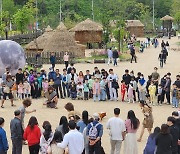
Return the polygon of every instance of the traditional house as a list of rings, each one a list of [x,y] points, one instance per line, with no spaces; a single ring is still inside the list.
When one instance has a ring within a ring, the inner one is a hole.
[[[62,55],[64,55],[64,52],[70,52],[68,53],[74,57],[84,57],[85,55],[85,46],[81,45],[78,45],[73,37],[62,22],[60,24],[55,30],[53,34],[50,38],[46,44],[45,48],[44,48],[43,52],[49,53],[51,52],[60,53],[59,55],[62,59]]]
[[[81,22],[74,27],[75,28],[70,29],[70,32],[74,32],[75,34],[74,33],[75,37],[75,40],[81,44],[94,43],[100,43],[102,42],[103,28],[101,24],[100,26],[100,24],[93,21],[88,18],[88,19],[84,20],[86,21]]]
[[[144,35],[144,26],[141,22],[140,20],[127,20],[126,23],[127,32],[128,30],[132,36],[133,34],[137,37],[143,37]]]
[[[49,25],[45,30],[44,34],[35,39],[25,46],[25,50],[28,52],[29,51],[38,51],[42,52],[48,40],[53,34],[53,30]]]

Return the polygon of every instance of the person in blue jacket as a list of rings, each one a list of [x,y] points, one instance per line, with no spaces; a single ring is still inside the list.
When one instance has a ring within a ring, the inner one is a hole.
[[[48,74],[48,81],[50,81],[50,79],[54,79],[52,80],[54,81],[56,77],[56,73],[53,69],[53,68],[50,67],[49,69],[50,71]]]
[[[8,144],[5,130],[3,129],[4,123],[5,122],[4,118],[0,117],[0,154],[7,154],[7,152],[9,148]]]
[[[146,146],[144,150],[143,154],[154,154],[155,153],[156,145],[156,138],[159,133],[160,133],[160,129],[161,128],[157,127],[153,130],[155,131],[148,137],[148,142],[147,140]]]

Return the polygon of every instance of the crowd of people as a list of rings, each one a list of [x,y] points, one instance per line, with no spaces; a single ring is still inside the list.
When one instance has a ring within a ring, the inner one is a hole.
[[[67,69],[63,69],[62,74],[59,69],[50,68],[50,72],[48,74],[43,68],[39,71],[35,70],[31,70],[25,69],[24,71],[20,68],[15,76],[11,76],[8,67],[3,75],[0,88],[0,99],[2,97],[1,108],[4,108],[4,103],[8,95],[11,102],[11,105],[14,106],[14,100],[28,98],[32,97],[34,99],[45,97],[47,98],[47,102],[44,104],[52,108],[57,108],[57,103],[59,98],[63,99],[67,98],[71,98],[73,100],[83,100],[87,101],[93,98],[94,102],[99,101],[118,101],[120,98],[122,102],[127,101],[131,103],[139,102],[140,100],[147,101],[152,105],[163,105],[166,96],[167,104],[171,104],[171,95],[172,97],[172,106],[177,108],[178,106],[180,94],[179,95],[180,87],[180,75],[176,75],[176,81],[173,82],[171,79],[171,73],[169,72],[160,78],[157,67],[154,68],[154,72],[149,75],[147,79],[144,77],[143,73],[139,72],[135,75],[134,71],[130,71],[126,69],[124,74],[121,78],[111,69],[107,70],[103,69],[99,70],[98,67],[94,67],[94,72],[90,73],[87,69],[85,74],[81,71],[78,73],[76,73],[76,69],[73,64]]]
[[[173,108],[179,108],[180,90],[180,74],[176,75],[176,80],[172,81],[170,71],[162,76],[158,73],[158,68],[154,66],[154,71],[146,78],[141,71],[136,73],[127,69],[121,77],[116,74],[113,69],[106,70],[95,67],[93,73],[89,70],[77,72],[74,64],[69,64],[69,56],[66,52],[64,58],[65,62],[65,67],[63,70],[55,69],[55,56],[53,53],[50,59],[52,66],[47,73],[44,69],[38,70],[37,68],[33,69],[27,69],[23,70],[19,67],[18,72],[15,76],[11,75],[9,68],[6,68],[5,72],[2,76],[0,83],[0,91],[1,107],[3,110],[5,101],[8,97],[11,102],[11,106],[15,106],[15,100],[22,100],[22,106],[14,112],[14,118],[10,123],[10,128],[12,144],[12,154],[22,154],[22,145],[28,143],[29,154],[38,154],[39,152],[43,154],[95,154],[101,154],[105,153],[101,143],[101,139],[104,133],[104,129],[108,129],[110,137],[110,143],[111,147],[110,154],[120,154],[122,142],[124,142],[124,154],[139,154],[137,142],[141,142],[145,129],[149,132],[148,140],[143,152],[145,154],[180,154],[180,114],[177,109],[167,119],[167,123],[161,125],[161,128],[155,127],[153,134],[152,131],[154,123],[152,106],[161,106],[165,104],[172,105]],[[31,104],[32,99],[37,99],[45,97],[48,100],[42,104],[50,108],[58,109],[58,101],[62,99],[81,100],[87,101],[91,99],[95,102],[114,101],[118,101],[126,103],[139,103],[141,109],[143,114],[143,120],[142,125],[133,110],[128,111],[126,120],[124,122],[120,117],[120,108],[114,108],[114,117],[109,119],[105,127],[101,123],[103,116],[99,113],[95,113],[91,117],[86,109],[82,114],[74,109],[73,103],[68,102],[65,106],[69,116],[61,116],[59,124],[53,132],[50,121],[44,121],[41,129],[38,123],[38,119],[32,115],[26,127],[24,121],[25,115],[36,112],[36,109],[29,111],[27,109]],[[5,121],[4,117],[0,117],[0,154],[7,154],[9,148],[6,135],[6,132],[3,128]],[[113,51],[109,48],[108,55],[108,64],[114,59],[114,66],[117,66],[118,50]],[[133,45],[129,47],[133,59],[137,62]],[[167,52],[167,45],[163,41],[161,45],[163,52]],[[136,131],[142,126],[139,138],[136,138]],[[165,58],[162,62],[160,56],[160,62],[166,63]]]
[[[10,123],[10,128],[12,144],[12,154],[22,154],[23,143],[27,142],[30,154],[50,154],[105,154],[102,144],[101,139],[104,133],[104,129],[108,129],[110,138],[110,143],[111,147],[110,152],[112,154],[120,154],[123,141],[124,143],[123,154],[139,154],[137,143],[138,140],[140,143],[145,127],[149,132],[149,136],[145,147],[143,153],[146,154],[179,154],[180,150],[180,115],[178,111],[174,111],[167,119],[167,123],[161,125],[161,128],[155,127],[153,134],[151,130],[153,127],[153,121],[152,108],[145,101],[140,101],[140,107],[142,108],[142,112],[144,116],[144,119],[142,124],[143,128],[139,139],[136,138],[136,133],[139,128],[141,124],[139,120],[136,116],[133,110],[128,111],[127,118],[124,122],[120,117],[120,108],[114,108],[114,116],[107,121],[106,128],[104,128],[100,121],[100,116],[98,113],[94,113],[91,117],[88,112],[89,111],[83,110],[82,115],[77,111],[75,110],[73,104],[69,102],[64,106],[68,113],[68,116],[62,116],[59,123],[53,132],[51,124],[49,121],[44,121],[41,128],[36,117],[35,116],[31,116],[28,123],[25,128],[24,123],[25,114],[35,112],[35,110],[31,111],[27,111],[27,109],[31,104],[31,99],[26,98],[23,102],[23,106],[14,112],[14,117]],[[9,149],[9,145],[7,139],[6,132],[3,128],[5,121],[4,117],[0,117],[0,154],[7,154]]]

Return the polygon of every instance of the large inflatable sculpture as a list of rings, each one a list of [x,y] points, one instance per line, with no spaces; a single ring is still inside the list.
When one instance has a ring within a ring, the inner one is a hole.
[[[17,73],[19,67],[23,69],[26,63],[26,60],[24,51],[22,47],[17,43],[13,41],[7,40],[4,40],[0,41],[0,78],[4,72],[6,68],[9,68],[11,74],[14,75]]]

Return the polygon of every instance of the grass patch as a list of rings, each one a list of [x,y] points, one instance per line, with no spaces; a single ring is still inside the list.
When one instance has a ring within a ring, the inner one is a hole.
[[[91,57],[81,58],[75,59],[75,62],[79,63],[88,62],[93,62],[94,59],[98,60],[102,60],[106,59],[104,60],[108,59],[107,55],[94,55]],[[131,57],[129,53],[122,53],[122,55],[121,53],[119,57],[121,61],[125,61],[130,59]]]

